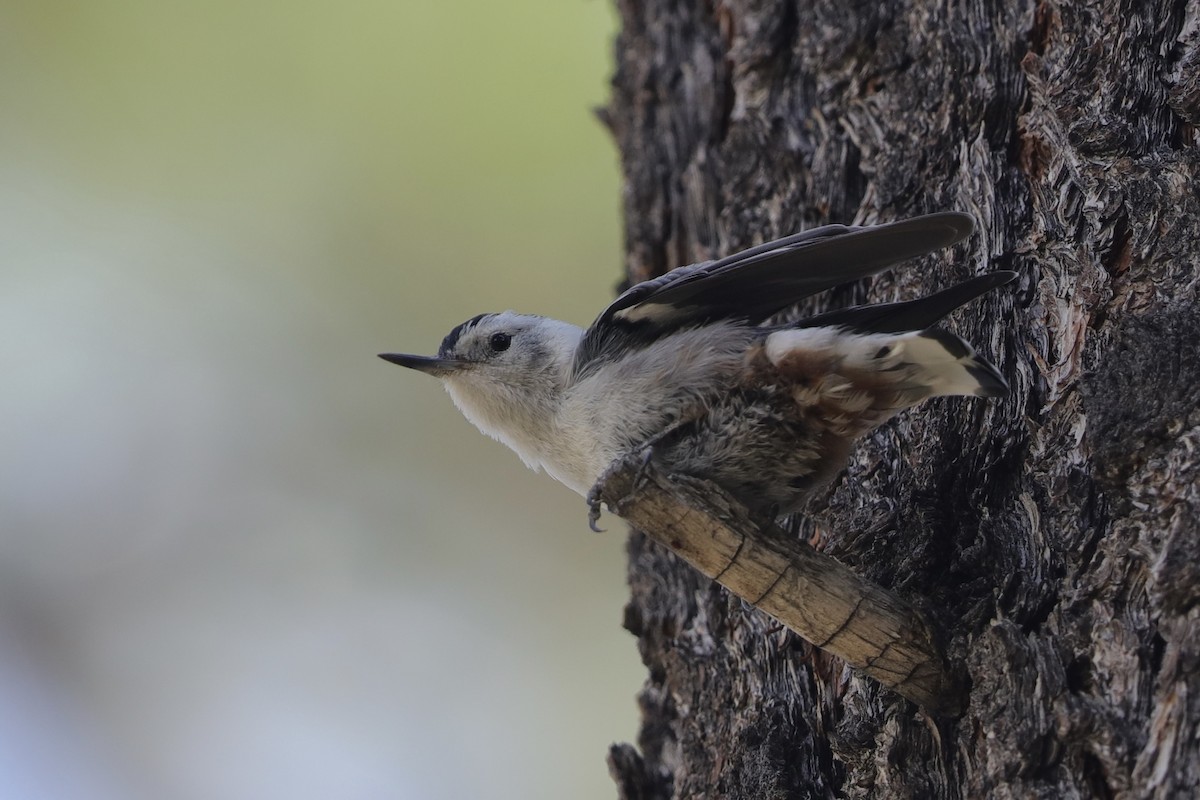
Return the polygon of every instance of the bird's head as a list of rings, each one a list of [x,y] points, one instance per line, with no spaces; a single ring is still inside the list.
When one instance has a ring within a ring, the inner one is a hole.
[[[551,319],[507,311],[478,315],[455,327],[444,339],[436,356],[380,354],[384,360],[432,375],[442,380],[456,405],[472,423],[482,431],[505,442],[520,452],[550,424],[570,374],[572,361],[582,333],[578,327]]]

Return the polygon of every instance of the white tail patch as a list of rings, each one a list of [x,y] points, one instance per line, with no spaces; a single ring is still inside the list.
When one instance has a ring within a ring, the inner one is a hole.
[[[898,334],[855,334],[832,326],[778,331],[767,337],[765,349],[767,358],[777,367],[794,369],[802,364],[806,371],[821,374],[838,374],[875,384],[880,389],[889,385],[909,396],[908,404],[927,397],[946,395],[1002,396],[1007,393],[1007,385],[995,367],[977,356],[973,348],[958,336],[938,329]]]
[[[931,396],[955,395],[1001,396],[1007,393],[1007,384],[991,364],[979,358],[971,346],[959,337],[944,331],[933,329],[929,331],[902,335],[899,345],[903,350],[903,360],[917,366],[919,379],[930,389]]]

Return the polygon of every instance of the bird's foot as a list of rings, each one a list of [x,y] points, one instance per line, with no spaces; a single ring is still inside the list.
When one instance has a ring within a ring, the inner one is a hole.
[[[588,527],[594,532],[601,533],[606,531],[598,526],[598,522],[601,515],[601,491],[604,484],[604,476],[602,476],[592,487],[587,494],[586,499],[589,508],[588,517]]]
[[[601,514],[601,506],[603,490],[614,473],[633,467],[636,469],[631,491],[627,497],[635,494],[648,480],[648,470],[653,458],[653,447],[645,446],[614,461],[599,478],[589,491],[586,498],[589,509],[588,520],[589,528],[595,532],[605,532],[597,524]],[[625,498],[615,504],[609,503],[610,510],[614,510],[621,505]]]

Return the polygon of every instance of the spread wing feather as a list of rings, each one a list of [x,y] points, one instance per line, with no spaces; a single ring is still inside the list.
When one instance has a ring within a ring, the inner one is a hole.
[[[683,267],[630,288],[605,309],[587,330],[576,355],[575,368],[579,374],[607,353],[642,346],[674,330],[723,319],[743,319],[755,325],[780,310],[821,291],[881,272],[894,264],[950,246],[970,235],[975,226],[971,216],[947,211],[878,226],[860,227],[836,225],[824,226],[769,242],[718,260]]]
[[[929,296],[909,301],[883,304],[869,304],[831,311],[792,323],[786,327],[800,328],[841,326],[857,333],[900,333],[926,330],[956,309],[984,294],[1015,279],[1018,273],[1010,271],[997,271],[972,278]]]

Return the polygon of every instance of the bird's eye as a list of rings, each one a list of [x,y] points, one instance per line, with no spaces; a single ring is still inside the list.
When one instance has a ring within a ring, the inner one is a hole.
[[[499,332],[492,335],[489,340],[490,349],[494,352],[498,353],[507,350],[511,344],[511,335],[507,333]]]

